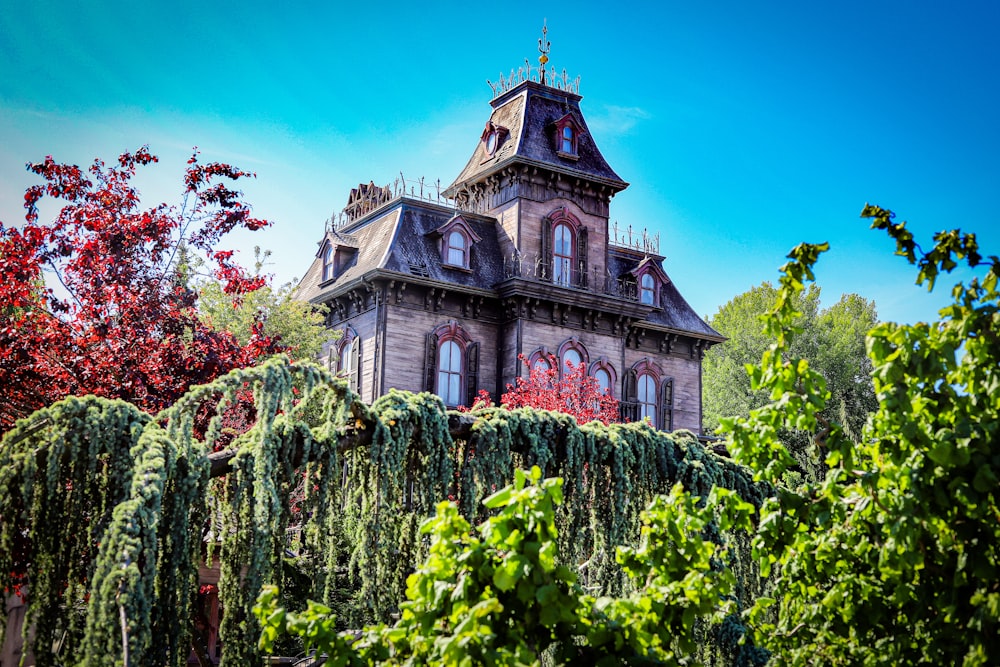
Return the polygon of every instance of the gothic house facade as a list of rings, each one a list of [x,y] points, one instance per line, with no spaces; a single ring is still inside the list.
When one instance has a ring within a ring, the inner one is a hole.
[[[649,417],[659,429],[701,431],[701,367],[704,351],[725,339],[693,311],[671,281],[658,247],[645,235],[635,241],[609,226],[609,203],[627,185],[603,158],[581,112],[578,83],[545,71],[543,67],[519,72],[493,86],[492,110],[466,166],[449,187],[433,198],[413,187],[362,185],[352,191],[340,222],[327,228],[314,261],[299,286],[299,297],[329,307],[328,325],[343,334],[329,345],[324,361],[346,376],[367,402],[394,388],[438,393],[449,406],[468,405],[483,388],[497,398],[525,369],[520,354],[532,364],[579,362],[620,400],[625,418]]]

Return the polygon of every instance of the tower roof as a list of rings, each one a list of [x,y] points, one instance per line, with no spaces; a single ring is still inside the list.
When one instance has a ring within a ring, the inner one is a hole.
[[[559,87],[525,78],[511,85],[503,81],[493,88],[500,92],[491,102],[493,111],[467,165],[451,185],[442,194],[452,197],[463,187],[482,180],[512,164],[532,165],[573,176],[584,178],[607,186],[615,193],[629,186],[609,165],[596,145],[580,109],[581,96],[569,89],[577,86],[571,82],[555,80]],[[567,126],[572,129],[573,151],[561,151],[561,134]],[[492,131],[496,133],[493,145],[489,136]]]

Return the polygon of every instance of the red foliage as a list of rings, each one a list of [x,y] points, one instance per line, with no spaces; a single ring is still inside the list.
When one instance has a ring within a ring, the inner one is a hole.
[[[606,424],[621,422],[618,400],[608,393],[602,392],[596,378],[587,375],[584,364],[577,365],[566,361],[566,368],[560,377],[556,359],[550,355],[548,368],[532,367],[524,356],[520,354],[519,358],[529,371],[528,377],[518,377],[514,385],[507,384],[507,391],[501,396],[501,406],[510,409],[525,407],[563,412],[574,416],[580,424],[596,420]],[[492,402],[487,392],[481,390],[473,408],[490,407]]]
[[[232,252],[215,249],[224,235],[240,226],[253,231],[270,224],[252,216],[250,207],[227,182],[254,175],[222,163],[199,164],[197,150],[185,168],[183,201],[179,207],[162,204],[144,211],[131,181],[138,167],[159,161],[144,147],[133,153],[123,153],[111,168],[98,159],[87,169],[56,163],[51,156],[27,167],[45,181],[28,189],[25,195],[26,223],[21,229],[0,227],[0,425],[0,433],[10,427],[14,421],[67,395],[93,394],[121,398],[153,413],[171,404],[192,385],[207,382],[232,369],[250,364],[261,355],[278,351],[276,342],[260,334],[244,347],[228,332],[215,330],[198,320],[195,294],[177,265],[184,252],[204,254],[215,275],[235,297],[262,287],[263,279],[249,274],[232,261]],[[40,223],[37,205],[46,196],[66,202],[57,216],[50,223]]]

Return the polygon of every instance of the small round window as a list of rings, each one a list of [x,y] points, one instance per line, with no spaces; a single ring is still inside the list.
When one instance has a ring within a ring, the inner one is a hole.
[[[486,141],[486,150],[489,155],[493,155],[497,147],[498,139],[498,133],[494,130],[487,135]]]

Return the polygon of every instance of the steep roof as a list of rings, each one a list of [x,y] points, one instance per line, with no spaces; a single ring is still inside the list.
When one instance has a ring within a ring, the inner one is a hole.
[[[581,96],[532,81],[525,81],[491,101],[493,109],[489,122],[498,127],[506,128],[508,134],[491,156],[484,141],[478,141],[469,162],[452,184],[443,193],[450,197],[464,184],[478,181],[507,166],[518,162],[540,166],[607,184],[618,192],[628,186],[608,164],[598,148],[587,126],[579,104]],[[561,156],[558,152],[554,136],[555,123],[569,114],[581,130],[578,138],[576,159]]]
[[[462,212],[462,217],[479,239],[472,245],[469,271],[447,266],[442,261],[438,229],[454,216],[454,211],[443,207],[401,197],[395,205],[356,225],[349,225],[345,231],[329,231],[320,243],[321,248],[327,242],[359,248],[350,263],[332,280],[321,283],[323,261],[321,256],[316,257],[298,286],[298,298],[314,303],[322,303],[342,292],[345,288],[370,272],[377,270],[453,284],[470,288],[489,289],[502,280],[503,260],[496,233],[496,222],[491,218]]]
[[[725,337],[704,321],[691,307],[678,290],[662,266],[660,261],[656,259],[656,265],[668,279],[660,288],[660,308],[654,308],[644,320],[651,324],[663,326],[674,330],[691,333],[697,336],[719,341],[725,340]],[[632,256],[631,251],[616,252],[612,248],[608,257],[608,270],[611,275],[622,276],[631,273],[639,266],[643,258]]]

